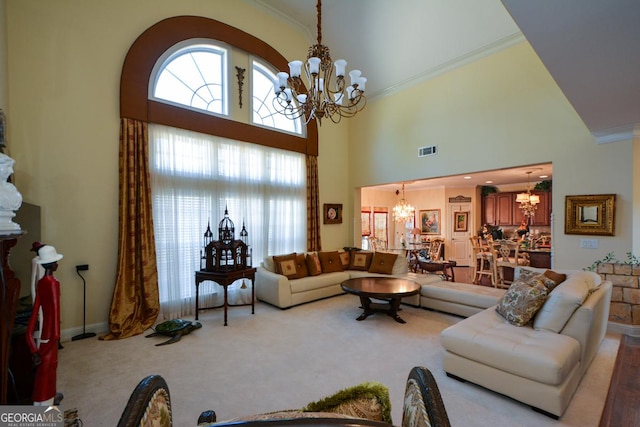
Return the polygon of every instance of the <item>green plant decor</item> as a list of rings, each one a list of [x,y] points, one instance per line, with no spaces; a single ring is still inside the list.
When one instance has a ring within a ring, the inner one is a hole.
[[[495,193],[499,192],[498,191],[497,187],[491,186],[482,186],[481,189],[481,195],[484,196]]]
[[[634,265],[640,265],[640,257],[635,256],[632,252],[626,252],[627,260],[623,262],[619,261],[615,256],[614,252],[609,252],[603,259],[594,261],[590,266],[582,269],[588,271],[596,271],[599,264],[604,263],[612,263]]]
[[[534,186],[534,190],[543,191],[543,192],[547,192],[551,191],[552,187],[552,180],[545,180],[538,183]]]
[[[391,405],[389,397],[389,392],[387,387],[380,383],[375,381],[370,381],[348,388],[339,391],[333,395],[324,398],[316,402],[310,403],[301,410],[304,412],[335,412],[335,408],[343,404],[354,400],[363,398],[370,399],[375,399],[380,403],[382,415],[382,421],[392,424],[391,413]]]

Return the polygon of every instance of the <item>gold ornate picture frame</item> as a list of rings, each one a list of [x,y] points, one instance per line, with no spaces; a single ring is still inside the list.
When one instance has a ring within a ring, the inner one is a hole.
[[[598,235],[609,236],[613,236],[615,232],[615,194],[605,194],[601,195],[592,195],[570,196],[565,196],[565,234]]]

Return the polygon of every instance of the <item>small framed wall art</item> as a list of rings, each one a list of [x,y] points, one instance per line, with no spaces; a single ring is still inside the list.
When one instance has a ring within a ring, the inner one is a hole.
[[[429,210],[419,210],[420,218],[420,224],[421,234],[434,235],[440,235],[440,209],[433,209]]]
[[[324,218],[323,223],[326,224],[342,224],[342,218],[343,204],[324,204],[323,215]]]
[[[468,220],[469,212],[454,212],[454,232],[464,232],[468,231]]]
[[[566,196],[565,203],[565,234],[599,235],[608,236],[613,236],[615,231],[615,194],[604,194],[602,195]]]

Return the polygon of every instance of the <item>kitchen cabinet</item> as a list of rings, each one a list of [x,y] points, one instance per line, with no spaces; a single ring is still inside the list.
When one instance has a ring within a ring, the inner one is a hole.
[[[516,197],[519,192],[502,192],[487,195],[482,197],[482,224],[487,224],[495,226],[518,226],[523,218],[523,214],[520,208],[520,204],[516,202]],[[551,192],[544,192],[532,191],[532,194],[539,195],[540,201],[530,226],[550,226],[551,204]]]

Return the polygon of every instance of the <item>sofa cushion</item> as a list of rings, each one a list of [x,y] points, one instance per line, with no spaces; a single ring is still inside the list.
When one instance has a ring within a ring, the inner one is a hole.
[[[307,277],[309,274],[306,262],[306,257],[304,253],[300,253],[302,254],[297,254],[295,259],[296,267],[296,272],[295,279]]]
[[[368,271],[372,273],[392,274],[394,264],[398,256],[397,254],[391,253],[379,252],[375,252]]]
[[[533,325],[535,329],[548,331],[558,333],[562,330],[577,308],[583,303],[590,293],[590,286],[588,276],[577,274],[569,274],[566,280],[554,288],[536,316]]]
[[[517,279],[513,282],[496,307],[496,311],[510,323],[517,326],[523,326],[529,323],[544,303],[548,293],[547,289],[536,276],[528,280]]]
[[[405,275],[409,272],[408,261],[406,257],[404,256],[397,256],[395,262],[394,262],[391,274],[394,276],[401,276]]]
[[[515,327],[507,322],[492,308],[482,311],[447,328],[441,334],[441,343],[447,351],[482,364],[537,382],[552,385],[559,385],[567,378],[580,362],[581,344],[575,339],[566,335],[534,330],[531,326]]]
[[[350,251],[340,250],[342,251],[338,251],[338,253],[340,257],[342,265],[344,270],[348,269],[350,263],[351,253]]]
[[[283,275],[290,279],[296,277],[296,252],[290,254],[277,256],[273,256],[275,271],[277,273]]]
[[[547,277],[555,282],[556,286],[566,280],[567,276],[566,274],[556,272],[548,269],[543,274]]]
[[[310,276],[300,279],[293,279],[289,280],[289,286],[292,294],[333,287],[338,289],[337,295],[341,291],[340,284],[350,278],[349,274],[346,272],[333,272],[331,273],[325,273],[314,276]]]
[[[349,270],[353,270],[368,271],[370,265],[373,258],[373,253],[371,252],[361,251],[352,253],[350,259]]]
[[[464,283],[444,281],[436,275],[423,275],[421,276],[434,278],[429,284],[421,283],[421,288],[420,295],[430,299],[437,300],[485,309],[496,305],[505,294],[506,290],[486,286],[482,286]]]
[[[322,272],[322,268],[318,254],[314,252],[315,253],[310,253],[306,254],[306,262],[308,270],[309,275],[312,276],[320,275]]]
[[[342,262],[338,251],[332,251],[328,252],[319,252],[318,255],[323,273],[335,272],[339,272],[344,270],[342,266]]]

